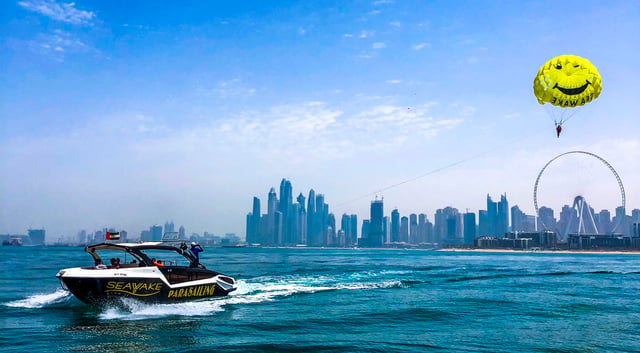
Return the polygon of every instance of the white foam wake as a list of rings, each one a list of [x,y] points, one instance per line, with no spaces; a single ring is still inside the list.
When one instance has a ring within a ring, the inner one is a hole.
[[[4,305],[11,307],[22,308],[41,308],[49,305],[63,303],[73,296],[67,290],[59,289],[53,293],[32,295],[24,299],[9,302]]]

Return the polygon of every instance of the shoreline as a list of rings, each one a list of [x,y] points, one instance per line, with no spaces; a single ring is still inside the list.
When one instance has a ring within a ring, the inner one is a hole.
[[[328,249],[339,250],[386,250],[399,251],[454,252],[498,253],[516,253],[529,254],[533,253],[550,254],[599,254],[622,255],[640,255],[640,250],[584,250],[572,249],[574,250],[562,249],[555,250],[549,249],[508,249],[498,248],[492,249],[452,248],[442,248],[438,249],[424,248],[407,248],[397,247],[391,248],[345,247],[318,247],[296,246],[247,246],[237,248],[250,248],[293,249],[324,250]]]
[[[623,251],[621,250],[567,250],[565,249],[559,250],[541,249],[543,250],[521,249],[466,249],[449,248],[445,249],[438,249],[433,251],[448,252],[468,252],[491,253],[531,253],[554,254],[599,254],[622,255],[640,255],[640,251],[636,250]]]

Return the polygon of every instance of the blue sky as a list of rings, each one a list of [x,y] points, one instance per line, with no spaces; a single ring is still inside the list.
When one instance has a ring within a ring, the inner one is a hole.
[[[640,144],[638,84],[640,80],[640,2],[634,1],[348,1],[162,2],[142,1],[64,2],[49,0],[4,1],[0,6],[0,80],[0,196],[0,233],[24,233],[28,227],[46,227],[49,241],[61,236],[113,226],[137,234],[151,225],[171,220],[186,227],[188,232],[244,233],[245,216],[255,195],[266,201],[267,191],[284,177],[292,181],[294,193],[322,192],[337,217],[346,212],[368,218],[369,201],[384,196],[386,214],[395,206],[404,214],[425,212],[432,221],[435,210],[447,206],[475,212],[484,208],[487,192],[497,200],[502,193],[526,212],[533,215],[533,184],[542,166],[558,154],[579,149],[600,155],[616,169],[625,184],[628,210],[639,207]],[[532,82],[538,68],[551,57],[569,53],[590,59],[603,77],[603,94],[568,121],[560,138],[556,138],[552,119],[532,95]],[[613,209],[621,202],[616,180],[600,161],[573,154],[551,165],[542,178],[538,201],[557,209],[582,193],[595,209]]]

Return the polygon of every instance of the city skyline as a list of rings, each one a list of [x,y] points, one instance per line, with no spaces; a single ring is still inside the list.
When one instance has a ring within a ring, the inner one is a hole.
[[[544,205],[540,207],[540,217],[524,213],[517,204],[510,206],[506,194],[501,194],[499,201],[494,201],[491,195],[486,194],[486,207],[475,212],[468,209],[461,211],[455,207],[447,206],[436,210],[435,214],[429,215],[419,211],[400,212],[398,208],[393,208],[391,212],[384,213],[384,198],[370,200],[370,212],[368,216],[345,213],[339,216],[332,212],[324,194],[318,193],[313,189],[309,189],[307,200],[300,190],[296,203],[293,202],[294,189],[290,180],[282,178],[278,194],[275,187],[269,189],[266,211],[262,213],[261,198],[254,196],[251,210],[246,217],[246,243],[270,246],[293,246],[298,245],[352,247],[381,247],[387,244],[434,244],[438,247],[445,245],[473,245],[476,237],[500,237],[510,232],[528,232],[553,231],[559,241],[566,241],[571,233],[611,234],[611,232],[625,236],[634,236],[633,223],[640,223],[640,209],[624,210],[621,205],[611,212],[606,209],[595,210],[581,195],[574,198],[572,205],[566,204],[557,211]],[[577,223],[581,219],[591,218],[591,228]],[[578,200],[581,207],[575,207]]]
[[[548,161],[566,151],[583,150],[602,156],[615,168],[625,184],[629,210],[638,207],[640,164],[639,101],[635,96],[640,75],[640,38],[636,32],[640,16],[640,3],[633,1],[554,1],[516,2],[386,1],[223,3],[215,2],[167,3],[16,0],[2,2],[0,61],[3,84],[0,88],[0,232],[19,233],[38,226],[47,229],[47,237],[74,234],[80,229],[115,227],[135,234],[158,222],[173,218],[195,230],[244,234],[247,195],[261,195],[266,184],[284,177],[295,182],[301,190],[323,190],[336,216],[347,213],[368,219],[370,201],[384,194],[386,211],[396,208],[432,214],[445,205],[478,210],[485,208],[484,196],[506,194],[527,214],[534,214],[532,193],[537,174]],[[567,121],[557,139],[553,120],[532,94],[532,82],[539,67],[552,57],[569,53],[589,59],[602,75],[602,94]],[[584,156],[568,156],[551,165],[541,180],[539,202],[557,210],[580,194],[598,209],[614,210],[619,202],[617,183],[606,167]],[[557,31],[557,21],[565,28],[580,29],[568,35]]]

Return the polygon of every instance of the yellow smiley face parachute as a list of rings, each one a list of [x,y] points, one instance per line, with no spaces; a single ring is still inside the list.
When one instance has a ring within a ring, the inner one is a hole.
[[[533,90],[538,102],[548,108],[549,114],[554,120],[559,135],[562,123],[566,121],[575,114],[577,108],[591,102],[599,96],[602,89],[601,78],[595,66],[585,58],[572,55],[563,55],[552,58],[541,66],[533,82]]]

